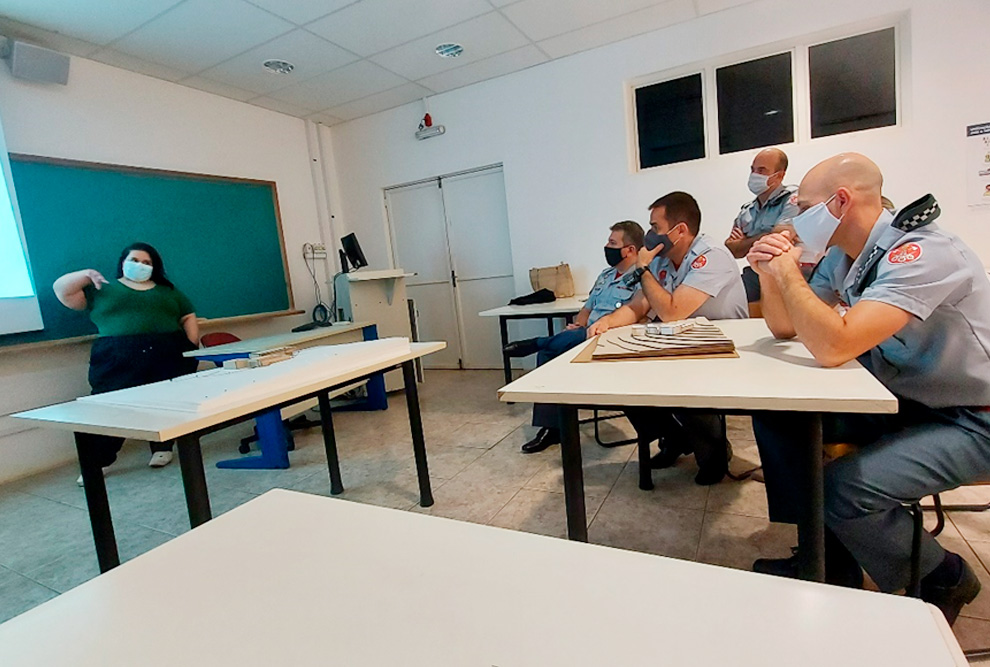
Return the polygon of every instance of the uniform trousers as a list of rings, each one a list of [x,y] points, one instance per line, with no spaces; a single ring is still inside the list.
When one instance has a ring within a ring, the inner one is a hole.
[[[670,446],[681,447],[681,451],[685,453],[694,452],[699,469],[728,470],[728,449],[721,414],[708,411],[677,411],[664,408],[636,407],[626,407],[624,412],[639,436],[651,441],[663,437],[669,441]]]
[[[584,342],[587,338],[586,328],[580,327],[573,329],[567,329],[552,336],[538,338],[536,344],[538,348],[537,357],[537,366],[543,365],[563,353]],[[533,408],[532,426],[544,428],[559,428],[557,410],[554,405],[536,403]]]
[[[932,408],[902,398],[898,415],[825,414],[822,418],[824,444],[846,443],[858,446],[858,450],[825,466],[825,523],[883,591],[891,592],[905,588],[909,584],[914,520],[907,506],[924,497],[970,483],[990,479],[990,410],[970,407]],[[806,513],[808,500],[802,471],[808,470],[807,456],[822,456],[820,451],[813,452],[797,433],[807,432],[805,415],[783,412],[754,415],[753,424],[764,472],[771,522],[796,523]],[[927,575],[941,563],[946,553],[933,537],[923,531],[921,546],[921,576]]]

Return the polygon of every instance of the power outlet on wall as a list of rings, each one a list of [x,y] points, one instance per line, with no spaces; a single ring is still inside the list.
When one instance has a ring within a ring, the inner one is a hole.
[[[326,259],[327,257],[326,245],[322,243],[305,243],[303,246],[303,255],[305,259]]]

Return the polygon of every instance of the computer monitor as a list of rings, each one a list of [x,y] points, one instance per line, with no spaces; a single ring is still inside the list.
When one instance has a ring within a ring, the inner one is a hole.
[[[351,269],[359,269],[368,265],[367,261],[354,232],[341,238],[341,244],[343,248],[340,255],[342,272],[346,273]],[[350,264],[350,269],[348,266],[348,261]]]

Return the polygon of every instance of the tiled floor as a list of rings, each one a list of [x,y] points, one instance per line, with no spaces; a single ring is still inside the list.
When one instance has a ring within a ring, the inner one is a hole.
[[[418,493],[404,401],[396,395],[385,413],[338,413],[335,418],[345,490],[344,499],[561,537],[566,533],[558,447],[533,455],[521,455],[518,447],[535,432],[529,425],[529,405],[501,405],[494,396],[502,381],[500,372],[431,371],[420,392],[435,505],[425,510],[417,506]],[[588,426],[583,447],[590,540],[600,544],[746,569],[756,557],[788,556],[796,538],[792,528],[768,523],[764,487],[756,481],[728,481],[709,488],[693,485],[694,461],[686,457],[673,469],[653,472],[656,488],[650,492],[638,490],[635,447],[603,448],[595,444]],[[0,620],[8,619],[97,575],[97,569],[82,489],[75,486],[76,466],[70,465],[0,487]],[[177,464],[157,471],[148,468],[146,447],[129,445],[106,478],[122,559],[134,557],[189,529]],[[321,436],[317,430],[297,433],[289,471],[218,470],[213,463],[236,455],[236,443],[250,427],[243,425],[205,438],[203,448],[214,515],[219,514],[277,486],[324,495],[330,494]],[[990,512],[952,515],[940,541],[978,568],[985,590],[954,628],[964,647],[990,644]],[[731,468],[741,472],[759,462],[748,418],[730,418],[730,434],[735,454]],[[622,418],[602,425],[603,437],[610,441],[633,434]],[[947,503],[986,500],[987,491],[969,487],[946,496]]]

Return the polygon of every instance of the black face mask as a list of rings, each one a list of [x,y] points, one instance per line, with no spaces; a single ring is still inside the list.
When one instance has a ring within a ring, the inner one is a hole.
[[[607,263],[610,267],[614,267],[623,261],[622,252],[622,248],[606,247],[604,248],[605,258]]]
[[[666,256],[672,248],[672,243],[667,234],[659,234],[651,229],[644,237],[644,245],[648,251],[655,249],[658,245],[663,244],[664,248],[660,251],[658,256]]]

